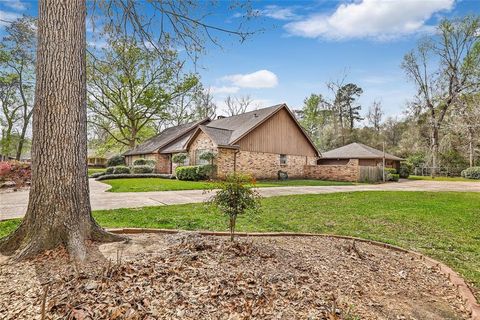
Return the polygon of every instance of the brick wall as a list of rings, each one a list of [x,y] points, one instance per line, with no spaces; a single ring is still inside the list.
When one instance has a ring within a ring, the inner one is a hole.
[[[145,159],[154,160],[156,161],[155,172],[158,173],[170,173],[170,160],[169,155],[166,155],[154,153],[153,154],[135,155],[126,156],[125,159],[127,166],[132,166],[135,160],[140,159]]]
[[[211,150],[215,152],[217,148],[211,139],[204,132],[200,132],[193,142],[191,144],[188,151],[189,158],[189,162],[191,165],[195,165],[195,154],[197,150]]]
[[[316,158],[312,157],[292,155],[287,155],[287,164],[283,165],[280,164],[280,154],[232,150],[220,148],[216,160],[218,177],[223,177],[228,173],[234,171],[235,155],[236,151],[236,171],[251,174],[258,179],[277,179],[277,174],[279,170],[286,171],[290,178],[304,178],[304,165],[312,165],[316,163]]]
[[[351,159],[346,165],[308,165],[304,166],[304,173],[306,178],[313,179],[325,180],[340,181],[358,181],[359,177],[359,159]]]

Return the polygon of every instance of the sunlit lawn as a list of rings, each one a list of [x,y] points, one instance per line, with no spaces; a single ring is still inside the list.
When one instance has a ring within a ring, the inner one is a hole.
[[[459,272],[474,285],[478,294],[480,287],[480,193],[430,192],[398,192],[377,191],[373,192],[362,192],[285,196],[262,199],[262,210],[257,216],[249,215],[240,217],[237,224],[239,231],[262,232],[272,231],[309,232],[348,235],[385,242],[421,252],[446,263]],[[204,204],[179,205],[98,211],[94,212],[95,219],[104,227],[131,227],[170,228],[190,230],[227,230],[226,220],[214,210],[206,208]],[[17,226],[20,220],[0,221],[0,236],[8,234]]]
[[[182,181],[174,179],[154,178],[129,178],[127,179],[120,179],[102,180],[101,182],[111,185],[113,187],[108,191],[113,192],[134,192],[157,191],[182,190],[200,190],[207,189],[212,187],[212,183],[205,181]],[[290,186],[320,186],[343,185],[352,185],[355,183],[347,182],[343,182],[299,179],[299,180],[290,179],[288,180],[280,181],[276,180],[262,181],[258,181],[256,184],[257,187],[267,187]]]
[[[418,176],[412,175],[414,176],[409,176],[409,178],[407,179],[413,180],[417,180],[436,181],[450,181],[455,182],[453,181],[472,182],[480,182],[480,180],[471,179],[467,179],[462,177],[450,177],[438,176],[432,179],[432,177],[430,176]]]

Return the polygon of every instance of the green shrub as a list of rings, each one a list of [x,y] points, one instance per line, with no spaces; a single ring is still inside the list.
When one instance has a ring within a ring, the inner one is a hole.
[[[113,174],[129,174],[130,172],[130,168],[125,166],[115,166],[114,169]]]
[[[253,213],[258,213],[260,204],[259,202],[260,196],[257,191],[250,187],[254,182],[251,176],[242,175],[237,173],[227,175],[225,180],[213,187],[220,190],[208,200],[209,204],[218,208],[222,213],[228,217],[229,221],[229,226],[231,241],[234,241],[234,236],[237,216],[249,211]]]
[[[468,179],[480,179],[480,166],[476,166],[478,167],[471,167],[466,169],[461,172],[461,176]]]
[[[156,165],[157,161],[153,159],[147,159],[146,161],[146,165],[150,166],[154,168]]]
[[[139,158],[141,159],[138,159],[134,160],[133,165],[136,166],[146,165],[147,163],[147,159]]]
[[[216,166],[214,165],[208,164],[210,165],[203,165],[197,166],[197,174],[199,178],[199,180],[204,180],[213,178],[214,175],[216,171]]]
[[[172,162],[178,165],[183,165],[185,163],[185,159],[186,161],[188,155],[185,153],[176,153],[178,154],[174,154],[172,158]]]
[[[413,168],[412,164],[404,162],[402,162],[400,166],[399,172],[398,172],[400,177],[405,179],[409,177],[409,176],[412,172]]]
[[[180,166],[182,167],[177,167],[175,171],[176,172],[176,176],[178,180],[195,181],[196,181],[200,180],[198,175],[197,172],[197,166]]]
[[[153,173],[154,168],[152,166],[146,165],[134,165],[131,170],[132,173],[135,174],[152,173]]]
[[[210,151],[205,151],[198,157],[202,160],[209,161],[207,162],[212,163],[216,156],[216,154]]]
[[[400,175],[398,174],[389,174],[389,179],[390,177],[389,181],[393,181],[398,182],[400,177]]]
[[[113,174],[115,169],[115,168],[116,167],[110,166],[105,170],[105,174]]]
[[[205,180],[213,177],[216,169],[215,165],[199,165],[197,166],[185,166],[177,167],[175,171],[176,172],[176,176],[178,180],[183,180],[192,181]]]
[[[385,167],[385,171],[390,174],[396,174],[397,172],[396,168]]]
[[[126,164],[124,156],[120,155],[117,155],[112,157],[107,160],[107,167],[112,167],[124,165]]]
[[[91,178],[95,178],[95,179],[106,174],[106,172],[97,172],[92,174],[88,177]]]

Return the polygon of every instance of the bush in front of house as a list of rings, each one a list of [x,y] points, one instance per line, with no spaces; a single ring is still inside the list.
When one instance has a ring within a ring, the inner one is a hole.
[[[148,165],[144,164],[146,165],[136,165],[132,166],[131,171],[131,173],[135,174],[152,173],[153,173],[154,168],[152,166]]]
[[[476,166],[478,167],[471,167],[466,169],[461,172],[461,176],[468,179],[480,179],[480,166]]]
[[[393,181],[398,182],[400,177],[400,175],[398,174],[389,174],[389,181]]]
[[[126,166],[117,166],[115,167],[114,168],[114,172],[112,173],[117,174],[129,174],[130,172],[130,168]]]
[[[204,180],[213,178],[214,175],[216,170],[216,166],[214,165],[208,164],[210,165],[201,165],[197,166],[197,174],[199,178],[199,180]]]
[[[213,160],[216,158],[216,154],[210,151],[205,151],[198,157],[202,160],[209,162],[211,164],[213,164]]]
[[[404,162],[402,162],[400,166],[399,173],[398,171],[400,178],[407,179],[411,173],[413,169],[413,168],[412,164]]]
[[[120,155],[115,155],[107,160],[107,167],[123,166],[126,164],[124,156]]]
[[[92,174],[88,177],[90,178],[94,178],[95,179],[106,174],[106,172],[97,172]]]
[[[146,165],[147,163],[147,159],[139,158],[141,159],[138,159],[134,160],[133,165],[136,166]]]
[[[172,162],[180,166],[184,164],[188,156],[186,153],[177,153],[172,156]]]
[[[105,174],[129,174],[130,172],[130,168],[125,166],[116,166],[112,167],[108,167],[105,171]]]
[[[185,166],[177,167],[175,171],[177,179],[180,180],[192,181],[205,180],[213,177],[216,167],[213,165],[199,165],[197,166]]]
[[[198,181],[199,177],[197,173],[197,166],[180,166],[182,167],[177,167],[175,171],[177,179],[179,180],[194,181]]]

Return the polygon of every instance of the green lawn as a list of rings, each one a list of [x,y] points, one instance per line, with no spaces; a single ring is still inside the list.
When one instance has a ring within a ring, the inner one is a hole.
[[[248,215],[238,218],[238,231],[255,231],[259,232],[272,231],[308,232],[348,235],[385,242],[421,252],[444,262],[459,272],[472,283],[479,294],[480,286],[480,193],[430,192],[361,192],[289,196],[266,198],[262,200],[262,212],[256,216]],[[179,205],[100,211],[93,212],[95,217],[103,227],[131,227],[174,228],[190,230],[227,230],[226,222],[222,216],[200,204]],[[12,231],[19,220],[0,222],[0,236]]]
[[[211,188],[211,183],[204,181],[182,181],[174,179],[154,178],[130,178],[126,179],[120,179],[102,180],[101,182],[111,185],[113,187],[108,191],[113,192],[134,192],[157,191],[182,190],[201,190]],[[342,185],[352,185],[355,183],[347,182],[326,181],[318,180],[286,180],[284,181],[273,180],[269,181],[258,181],[256,185],[258,187],[296,186],[319,186]]]
[[[454,181],[473,182],[480,182],[480,180],[471,179],[467,179],[462,177],[448,177],[440,176],[436,177],[433,179],[429,176],[409,176],[409,178],[407,179],[414,180],[418,180],[437,181],[451,181],[456,182]]]
[[[105,168],[88,168],[88,176],[92,175],[92,174],[100,172],[103,172],[107,169]]]

